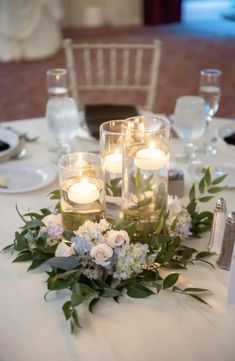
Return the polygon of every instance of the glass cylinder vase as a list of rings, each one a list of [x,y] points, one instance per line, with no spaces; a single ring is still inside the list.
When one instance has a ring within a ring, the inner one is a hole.
[[[61,157],[58,163],[60,179],[61,203],[61,210],[64,228],[67,230],[75,230],[87,220],[98,221],[105,215],[105,194],[103,177],[100,162],[100,158],[97,154],[80,152],[78,153],[73,153],[67,154]]]
[[[108,214],[111,218],[117,216],[120,211],[121,204],[122,184],[122,125],[124,122],[124,120],[113,120],[102,123],[100,127],[100,145],[101,161],[105,184],[106,197],[107,205],[106,209]]]
[[[167,203],[168,170],[169,160],[169,138],[170,124],[168,120],[163,119],[153,116],[139,116],[141,117],[129,118],[123,126],[123,172],[122,195],[122,211],[124,219],[129,222],[138,221],[137,233],[137,237],[146,232],[150,234],[154,231],[154,227],[159,218],[160,214],[166,209]]]

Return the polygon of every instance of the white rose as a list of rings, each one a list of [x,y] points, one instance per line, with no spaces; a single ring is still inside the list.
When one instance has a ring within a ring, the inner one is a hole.
[[[50,214],[46,216],[42,219],[42,221],[45,225],[47,227],[52,223],[58,225],[63,226],[62,219],[62,218],[61,214]]]
[[[55,256],[58,257],[68,257],[74,255],[75,255],[74,249],[71,247],[67,246],[64,242],[60,242],[57,247],[56,251],[55,252]]]
[[[118,231],[114,230],[112,230],[108,232],[107,239],[107,243],[113,248],[120,246],[121,246],[125,243],[129,244],[130,240],[129,236],[127,232],[123,230]]]
[[[95,259],[96,264],[100,265],[105,267],[106,266],[110,264],[110,258],[111,258],[113,254],[113,250],[111,247],[104,243],[100,243],[92,248],[90,252],[90,256]]]

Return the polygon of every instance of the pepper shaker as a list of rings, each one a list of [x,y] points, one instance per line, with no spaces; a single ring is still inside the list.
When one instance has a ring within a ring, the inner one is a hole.
[[[208,245],[208,249],[212,252],[214,252],[219,255],[221,251],[221,249],[223,238],[225,226],[227,210],[226,205],[226,201],[222,197],[217,200],[214,212],[213,219],[212,227],[210,236],[210,240]]]
[[[221,253],[217,261],[218,266],[223,269],[226,270],[230,270],[233,253],[235,238],[235,212],[230,212],[227,217],[225,224],[225,228],[224,233],[222,246]]]

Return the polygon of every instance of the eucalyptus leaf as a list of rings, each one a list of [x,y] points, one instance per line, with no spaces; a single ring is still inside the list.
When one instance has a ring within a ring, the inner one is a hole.
[[[211,185],[216,185],[222,182],[227,176],[227,174],[223,174],[225,175],[222,175],[214,179],[211,183]]]
[[[85,296],[93,293],[94,291],[93,289],[84,283],[78,282],[79,283],[75,283],[72,288],[72,292],[82,296],[85,297]]]
[[[175,285],[176,281],[177,282],[180,275],[179,273],[173,273],[169,275],[163,280],[163,290],[170,288]]]
[[[79,266],[79,264],[80,262],[78,257],[76,256],[71,256],[67,257],[54,257],[49,259],[48,262],[51,266],[56,268],[61,269],[66,271],[74,269]]]
[[[154,292],[147,287],[142,284],[133,282],[131,284],[127,286],[127,293],[129,297],[136,298],[145,298],[149,296],[154,294]]]
[[[104,287],[100,293],[101,296],[107,298],[112,298],[118,296],[120,296],[120,292],[116,289],[112,288],[108,288],[106,287],[105,289]]]
[[[193,184],[191,188],[189,193],[189,197],[190,201],[193,201],[195,199],[196,195],[195,184]]]
[[[90,302],[88,307],[90,312],[93,313],[94,306],[99,302],[100,298],[98,297],[94,297],[96,298],[93,298]]]
[[[189,288],[186,288],[182,291],[185,293],[189,293],[187,292],[191,293],[195,293],[193,292],[198,293],[203,293],[207,292],[208,293],[212,293],[209,289],[199,288],[187,287]]]
[[[204,193],[205,187],[205,181],[204,177],[200,180],[199,185],[199,189],[200,193]]]
[[[23,262],[27,261],[32,260],[32,253],[29,251],[25,251],[27,252],[23,252],[19,253],[19,255],[12,261],[15,262]]]
[[[208,251],[202,251],[198,253],[195,258],[198,260],[199,259],[201,259],[212,255],[214,253],[212,253]]]
[[[213,194],[220,192],[226,189],[226,187],[212,187],[208,189],[208,193]]]
[[[82,328],[79,322],[78,316],[77,312],[75,308],[72,308],[71,313],[71,317],[74,323],[77,327]],[[75,330],[73,328],[73,334]]]
[[[71,315],[71,301],[67,301],[67,303],[66,301],[62,307],[63,312],[66,319],[66,320],[70,319]]]
[[[209,167],[205,169],[205,180],[208,186],[210,185],[211,181],[211,177],[210,168]]]
[[[198,199],[200,202],[204,202],[204,203],[209,201],[214,197],[212,196],[203,196],[205,197],[201,197]]]
[[[199,296],[193,293],[191,294],[192,293],[188,293],[186,294],[193,298],[202,303],[207,305],[207,306],[211,307],[206,301]]]
[[[49,193],[49,198],[53,200],[57,200],[61,198],[60,190],[58,189],[56,190],[55,190]]]

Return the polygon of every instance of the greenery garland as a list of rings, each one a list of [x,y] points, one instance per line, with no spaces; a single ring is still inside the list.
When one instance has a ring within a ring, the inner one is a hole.
[[[187,287],[182,289],[177,286],[180,273],[171,271],[175,269],[187,269],[187,265],[203,262],[215,267],[206,258],[212,254],[207,251],[199,251],[182,243],[185,235],[183,229],[185,225],[185,219],[190,219],[190,225],[189,229],[191,237],[200,237],[200,234],[211,229],[213,215],[210,211],[199,212],[198,207],[198,202],[206,202],[212,199],[214,195],[226,188],[217,185],[224,180],[225,175],[212,180],[209,168],[203,171],[203,176],[198,185],[193,184],[189,193],[189,204],[176,211],[169,210],[161,214],[152,234],[144,233],[137,243],[131,243],[139,222],[128,224],[121,219],[111,224],[103,220],[98,223],[86,223],[75,232],[64,231],[58,221],[54,223],[47,220],[60,217],[60,202],[55,205],[53,212],[48,208],[41,209],[39,213],[28,213],[23,215],[17,210],[24,224],[19,231],[15,231],[15,242],[3,249],[19,252],[13,262],[31,261],[28,271],[32,270],[45,263],[49,266],[47,284],[48,292],[66,289],[70,290],[70,299],[65,302],[62,308],[65,318],[70,321],[71,332],[75,332],[80,325],[76,308],[85,301],[89,300],[88,308],[92,312],[96,304],[104,298],[111,298],[117,302],[126,294],[130,297],[137,298],[144,298],[164,290],[168,290],[189,296],[201,302],[208,304],[201,296],[211,291],[207,289]],[[60,192],[56,190],[50,194],[50,199],[60,199]],[[164,276],[162,275],[161,269],[164,269]],[[103,246],[102,253],[99,253]]]

